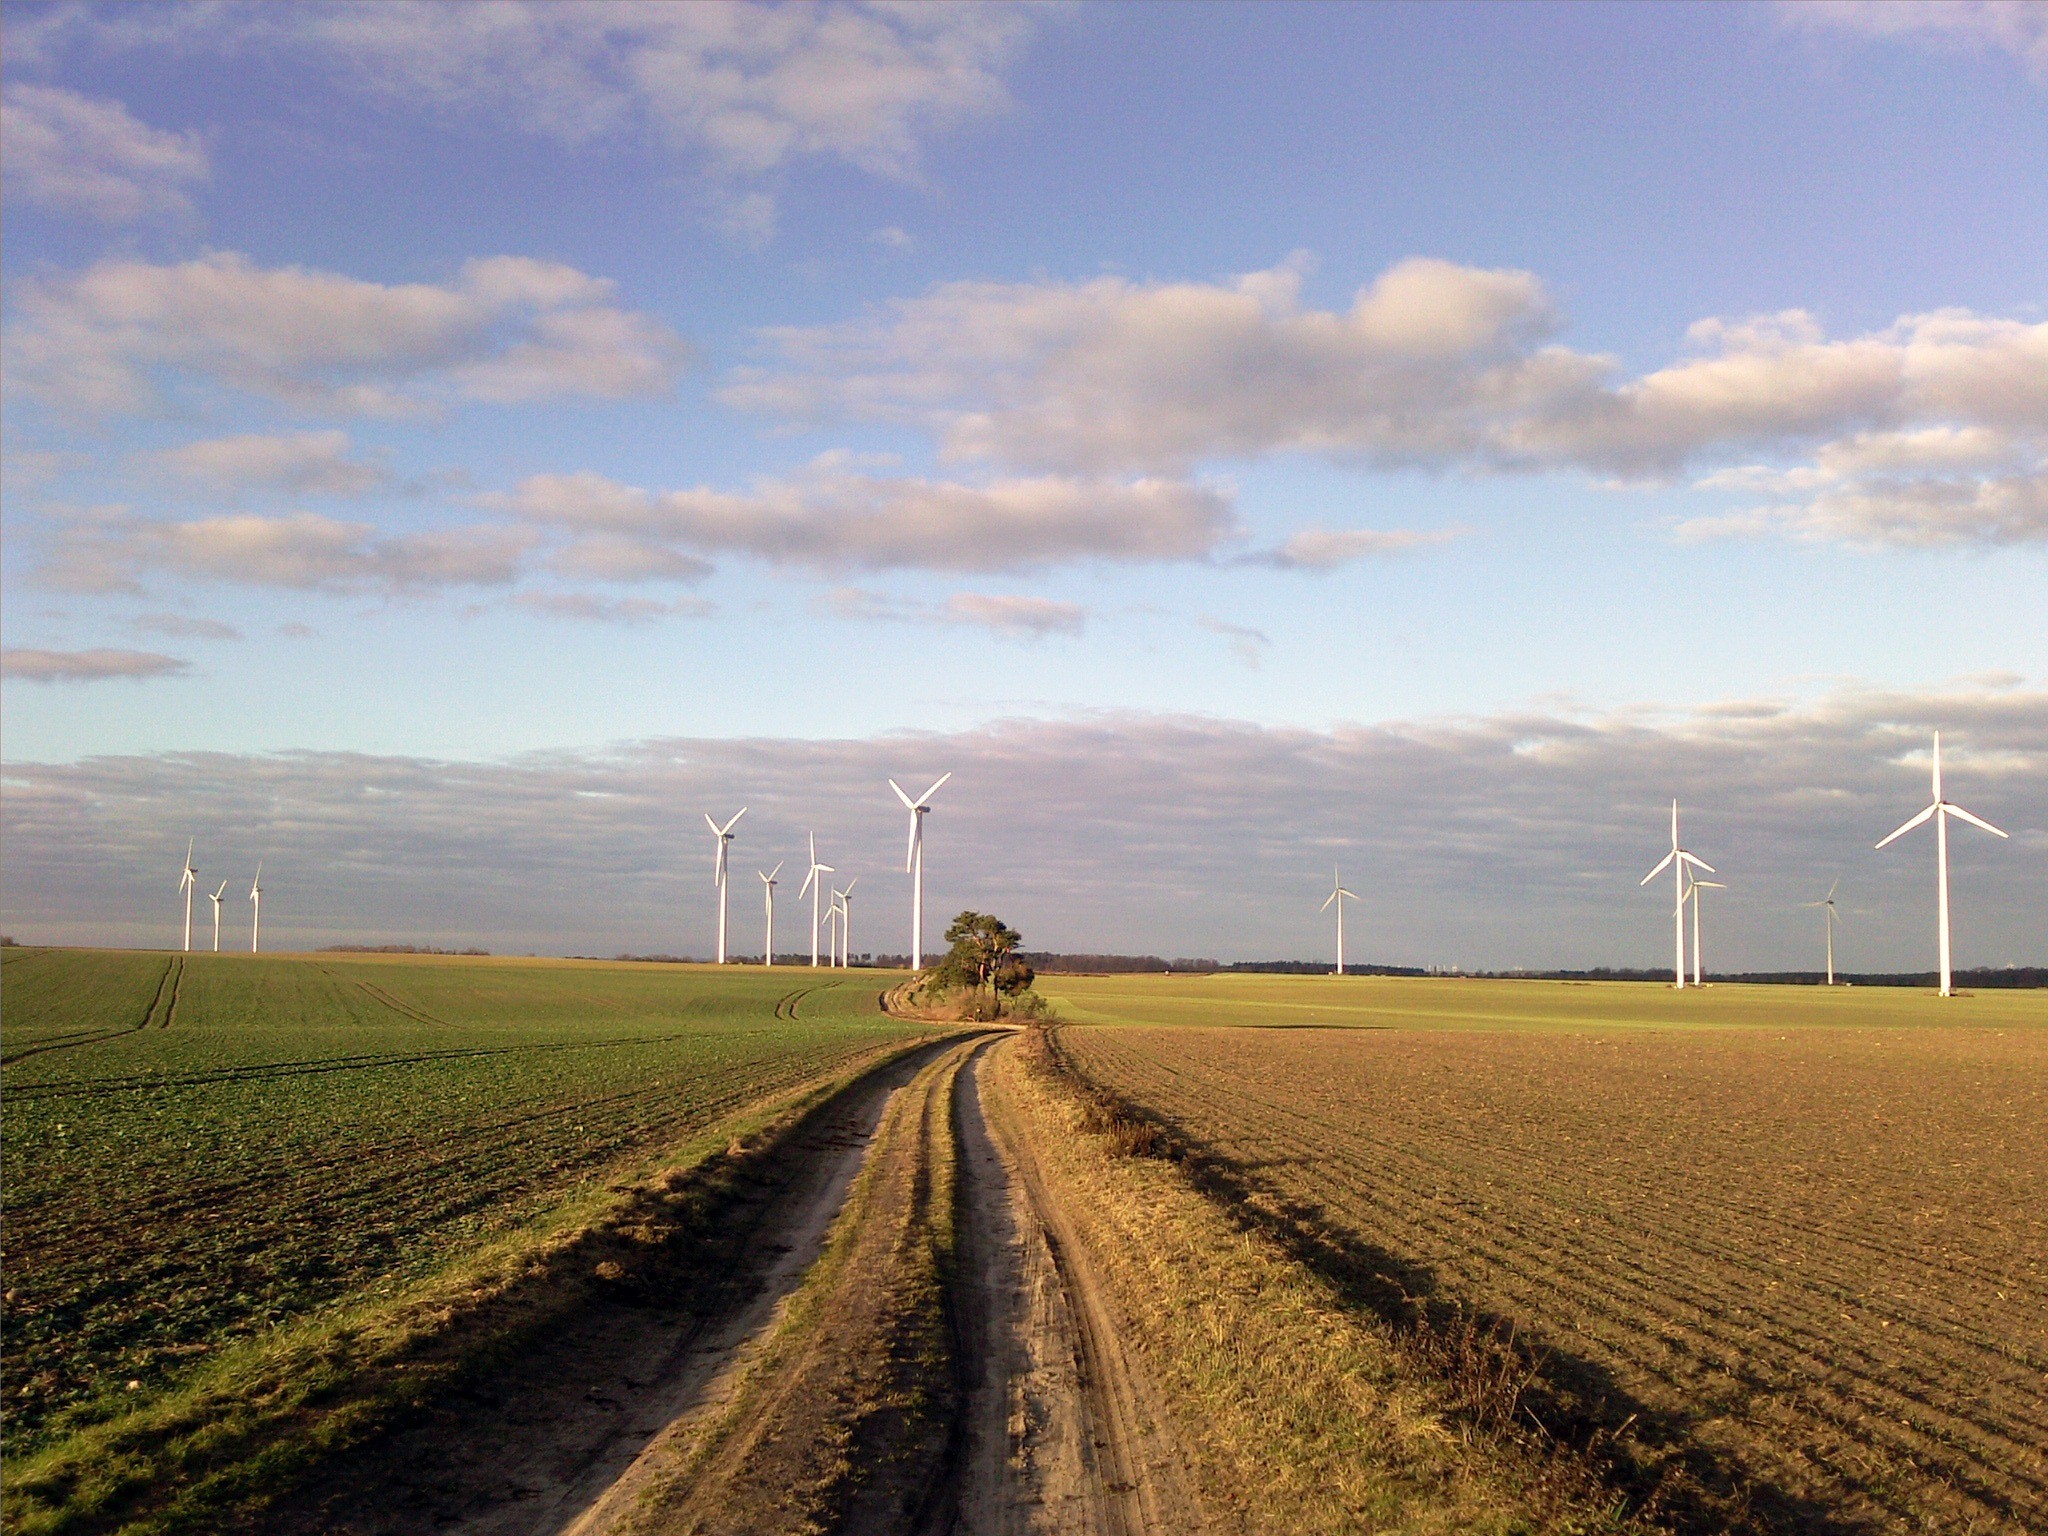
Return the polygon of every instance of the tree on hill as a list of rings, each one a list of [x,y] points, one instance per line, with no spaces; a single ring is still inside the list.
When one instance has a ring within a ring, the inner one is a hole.
[[[979,998],[984,991],[988,992],[995,1016],[1002,1014],[1002,997],[1018,994],[1031,986],[1036,972],[1017,955],[1022,936],[995,915],[963,910],[944,933],[951,948],[934,969],[933,981],[942,989],[969,989]]]

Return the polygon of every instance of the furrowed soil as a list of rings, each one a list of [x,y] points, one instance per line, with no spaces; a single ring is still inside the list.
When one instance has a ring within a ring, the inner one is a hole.
[[[1963,998],[1940,1027],[1768,1026],[1760,999],[1717,988],[1709,1003],[1752,1027],[1573,1030],[1560,1018],[1536,1030],[1499,1027],[1511,996],[1425,982],[1379,994],[1393,1028],[1068,1027],[1056,1032],[1055,1056],[1227,1208],[1327,1280],[1354,1315],[1384,1322],[1412,1358],[1454,1364],[1460,1347],[1520,1378],[1514,1422],[1573,1452],[1640,1514],[1684,1530],[1791,1532],[2026,1531],[2048,1530],[2048,1028],[2038,996],[1999,1000],[1992,1027],[1973,1027]],[[1364,1011],[1372,984],[1323,982],[1324,996]],[[1467,1015],[1450,1028],[1413,1027],[1431,1008]],[[1281,1007],[1316,1011],[1313,994],[1275,992]],[[1798,1007],[1842,1009],[1841,1000],[1797,998]]]

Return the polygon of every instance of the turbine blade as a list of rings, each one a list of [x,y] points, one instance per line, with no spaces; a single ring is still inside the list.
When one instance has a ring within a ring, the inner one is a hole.
[[[927,804],[931,798],[950,778],[952,774],[949,770],[930,786],[916,803],[921,806]]]
[[[746,813],[746,807],[742,807],[723,828],[718,829],[721,836],[729,835],[731,830]]]
[[[1672,853],[1668,853],[1638,884],[1646,885],[1652,879],[1662,873],[1665,868],[1669,867],[1677,856],[1677,851],[1675,848]]]
[[[1335,893],[1339,896],[1354,899],[1359,899],[1356,894],[1340,886]]]
[[[1680,849],[1678,856],[1687,863],[1710,873],[1716,872],[1713,867],[1689,852]]]
[[[921,818],[913,811],[911,827],[909,834],[906,855],[906,873],[910,873],[914,868],[915,856],[921,842]]]
[[[1880,849],[1904,834],[1927,822],[1935,813],[1939,805],[1931,805],[1886,836],[1876,844],[1875,848]]]
[[[704,819],[709,829],[713,832],[714,836],[722,836],[722,830],[709,813],[704,813]]]
[[[849,881],[849,885],[842,894],[842,898],[850,896],[852,889],[858,884],[858,876]]]
[[[906,809],[915,810],[915,804],[902,788],[892,778],[888,781],[890,786]]]
[[[1332,903],[1338,900],[1338,892],[1333,891],[1323,904],[1319,907],[1319,911],[1326,911]]]
[[[1833,899],[1840,881],[1838,878],[1832,882],[1826,899],[1830,901]]]
[[[2001,838],[2007,838],[2008,834],[1953,803],[1948,803],[1945,808],[1948,814],[1955,816],[1977,827]]]
[[[799,890],[799,896],[808,893],[816,877],[817,867],[815,860],[807,873],[804,881]]]

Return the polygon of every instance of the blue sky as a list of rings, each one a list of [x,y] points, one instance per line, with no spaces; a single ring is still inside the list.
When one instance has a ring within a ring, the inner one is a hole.
[[[1217,732],[1426,735],[1455,756],[1533,717],[1610,743],[1650,726],[1673,767],[1729,720],[1786,720],[1766,792],[1796,802],[1812,742],[1843,739],[1910,798],[1917,742],[1943,721],[2019,837],[1984,863],[1988,960],[2039,959],[2048,671],[2048,326],[2040,260],[2048,206],[2048,12],[2038,6],[1826,6],[803,8],[9,7],[6,13],[4,723],[8,931],[149,942],[154,917],[80,863],[149,857],[197,820],[322,857],[315,835],[172,794],[194,753],[225,783],[262,781],[279,761],[604,762],[647,742],[787,744],[824,774],[907,731],[928,755],[1069,764],[1058,733],[1107,719],[1139,741],[1181,716]],[[1403,957],[1501,964],[1638,958],[1657,914],[1603,893],[1531,930],[1468,867],[1406,873],[1442,920],[1402,935]],[[1118,942],[1177,953],[1313,952],[1318,930],[1266,917],[1298,865],[1379,846],[1340,801],[1186,933],[1164,906]],[[1668,793],[1611,757],[1584,767],[1585,817],[1556,847],[1548,880]],[[1780,964],[1785,882],[1837,855],[1816,840],[1728,897],[1738,960]],[[1044,941],[1078,945],[1101,924],[1099,886],[1052,874],[1031,902]],[[643,890],[616,947],[703,948],[703,916]],[[1872,932],[1872,963],[1912,964],[1925,942],[1906,887]],[[395,919],[342,882],[306,942]],[[69,821],[50,808],[113,764],[127,810]],[[1695,771],[1687,791],[1742,826],[1728,776]],[[682,879],[695,811],[658,827]],[[1508,781],[1471,814],[1517,828]],[[420,911],[490,905],[458,883]],[[1118,818],[1109,787],[1075,814]]]

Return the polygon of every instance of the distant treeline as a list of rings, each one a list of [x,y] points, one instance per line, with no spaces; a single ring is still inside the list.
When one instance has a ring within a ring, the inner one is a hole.
[[[1241,973],[1313,975],[1329,974],[1332,968],[1328,961],[1270,960],[1224,963],[1208,958],[1165,958],[1158,956],[1025,951],[1020,957],[1042,974],[1218,974]],[[1531,979],[1584,982],[1612,981],[1669,982],[1670,969],[1602,967],[1578,970],[1531,970],[1465,971],[1370,964],[1347,964],[1347,974],[1378,976],[1462,976],[1480,979]],[[2048,967],[2028,966],[1954,971],[1955,986],[1985,988],[2048,988]],[[1836,972],[1838,985],[1928,988],[1937,984],[1935,972],[1895,973]],[[1819,985],[1827,981],[1824,971],[1775,971],[1709,975],[1709,980],[1736,984]]]
[[[855,968],[880,968],[909,969],[909,955],[862,952],[850,956],[850,965]],[[587,956],[573,956],[568,958],[587,959],[607,958],[617,962],[656,963],[709,963],[698,957],[661,953],[646,954],[620,953],[609,957]],[[776,967],[809,967],[810,955],[806,952],[778,953],[775,957]],[[759,955],[728,955],[728,964],[757,966],[762,962]],[[821,966],[825,957],[821,952]]]
[[[335,944],[324,947],[320,952],[338,953],[396,954],[440,956],[489,956],[491,951],[480,948],[453,949],[405,944],[368,945],[364,944]]]

